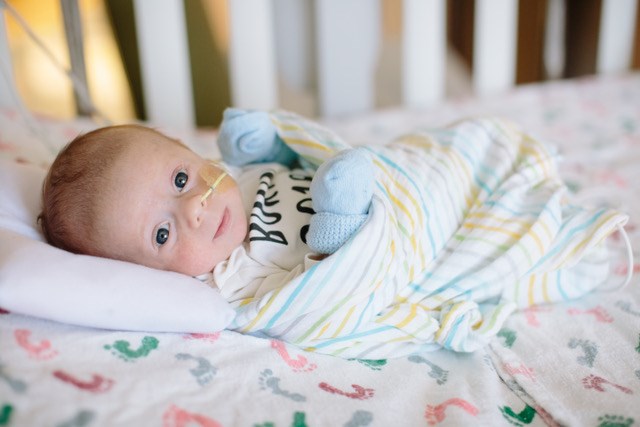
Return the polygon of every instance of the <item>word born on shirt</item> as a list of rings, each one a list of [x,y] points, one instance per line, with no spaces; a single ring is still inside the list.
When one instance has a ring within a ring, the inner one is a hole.
[[[250,241],[268,241],[274,243],[285,245],[289,244],[283,232],[277,229],[267,230],[263,227],[272,227],[279,223],[282,219],[282,214],[277,210],[281,201],[278,198],[278,193],[273,183],[274,173],[270,171],[261,175],[257,195],[257,199],[254,204],[251,216],[257,220],[250,223]],[[298,183],[301,185],[293,185],[290,190],[301,194],[306,197],[299,200],[296,205],[296,209],[298,212],[311,215],[315,213],[312,208],[311,197],[309,197],[310,189],[310,182],[313,178],[300,171],[292,171],[289,175],[290,180]],[[301,227],[299,234],[301,240],[306,244],[306,235],[310,225],[306,224]]]

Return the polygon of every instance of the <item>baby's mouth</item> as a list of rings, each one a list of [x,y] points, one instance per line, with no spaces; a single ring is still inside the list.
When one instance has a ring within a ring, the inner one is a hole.
[[[230,218],[229,212],[227,208],[225,208],[222,218],[219,224],[216,232],[213,238],[214,240],[224,233],[228,227],[229,222]]]

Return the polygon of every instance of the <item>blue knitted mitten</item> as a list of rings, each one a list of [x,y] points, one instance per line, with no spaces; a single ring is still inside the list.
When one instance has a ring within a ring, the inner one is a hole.
[[[374,184],[374,176],[373,165],[369,156],[365,150],[356,148],[344,151],[321,165],[314,176],[311,185],[312,206],[316,213],[311,217],[309,229],[306,239],[309,247],[315,252],[325,254],[331,254],[338,250],[359,228],[365,222],[372,199]]]
[[[224,113],[218,136],[218,144],[224,161],[230,165],[241,166],[253,163],[277,162],[289,166],[293,164],[297,158],[297,154],[286,145],[278,136],[267,112],[227,108]]]

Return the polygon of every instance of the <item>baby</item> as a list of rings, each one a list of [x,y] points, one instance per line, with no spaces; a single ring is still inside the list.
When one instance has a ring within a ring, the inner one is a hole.
[[[225,113],[218,140],[223,159],[227,166],[204,159],[180,142],[152,129],[136,125],[125,125],[102,128],[77,137],[61,151],[51,167],[43,187],[43,209],[39,218],[46,240],[53,245],[71,252],[110,258],[199,277],[217,286],[225,297],[240,298],[262,294],[277,287],[317,262],[320,254],[332,254],[366,221],[373,190],[373,173],[371,161],[363,151],[357,149],[344,151],[321,166],[316,173],[298,166],[298,157],[277,135],[267,113],[229,109]]]

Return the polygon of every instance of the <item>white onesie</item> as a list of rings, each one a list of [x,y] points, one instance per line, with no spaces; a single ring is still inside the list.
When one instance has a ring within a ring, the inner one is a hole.
[[[250,297],[258,297],[285,284],[318,262],[310,258],[312,253],[306,242],[306,234],[308,230],[310,218],[313,213],[310,194],[310,188],[312,173],[301,169],[291,169],[276,163],[264,163],[233,170],[232,174],[236,180],[241,191],[248,219],[249,231],[243,244],[234,250],[228,259],[218,264],[211,273],[198,277],[209,284],[218,288],[222,296],[229,301],[233,301]]]

